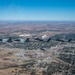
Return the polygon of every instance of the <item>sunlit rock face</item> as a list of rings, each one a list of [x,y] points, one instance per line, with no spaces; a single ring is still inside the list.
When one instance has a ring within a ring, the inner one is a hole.
[[[20,39],[20,42],[23,43],[26,41],[24,39]]]
[[[8,39],[3,39],[2,42],[7,42]]]
[[[28,37],[32,35],[29,34],[23,34],[19,35],[19,37]]]
[[[49,42],[51,39],[51,37],[45,34],[46,35],[42,35],[41,37],[45,42]]]
[[[42,38],[43,39],[47,37],[47,35],[43,35]]]

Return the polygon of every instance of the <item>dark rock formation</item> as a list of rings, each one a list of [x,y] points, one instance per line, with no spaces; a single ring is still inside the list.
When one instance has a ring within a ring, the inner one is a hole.
[[[65,42],[65,41],[60,39],[56,39],[56,41]]]
[[[10,43],[13,42],[11,37],[6,41]]]
[[[49,42],[50,42],[51,38],[50,38],[46,41]]]
[[[25,41],[25,42],[29,42],[29,38],[28,37]]]
[[[34,39],[42,42],[45,42],[43,40],[39,38],[36,38]]]
[[[72,40],[73,39],[69,39],[68,42],[71,42]]]
[[[20,39],[15,39],[14,41],[20,42]]]
[[[1,42],[3,40],[1,39],[0,39]]]

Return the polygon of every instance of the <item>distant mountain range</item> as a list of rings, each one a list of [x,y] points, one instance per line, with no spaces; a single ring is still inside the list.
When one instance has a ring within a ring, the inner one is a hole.
[[[32,42],[36,41],[45,42],[50,42],[48,41],[53,40],[63,42],[68,42],[75,41],[75,34],[71,33],[67,34],[63,33],[61,34],[57,34],[51,37],[45,38],[39,38],[41,37],[33,38],[27,38],[23,39],[23,42],[29,42],[34,41]],[[18,38],[14,39],[11,37],[10,37],[4,42],[9,42],[10,43],[14,41],[19,42],[21,42],[21,38]],[[3,42],[3,39],[1,37],[0,41]]]

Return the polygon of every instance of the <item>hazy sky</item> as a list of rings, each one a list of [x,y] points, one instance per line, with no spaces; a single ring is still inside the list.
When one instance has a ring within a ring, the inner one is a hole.
[[[0,20],[36,20],[40,21],[40,20],[44,21],[42,20],[51,21],[55,21],[53,20],[59,21],[57,20],[62,21],[75,21],[75,0],[0,0]]]

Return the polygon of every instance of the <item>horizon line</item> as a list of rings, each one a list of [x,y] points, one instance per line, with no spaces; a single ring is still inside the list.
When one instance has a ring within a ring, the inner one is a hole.
[[[75,22],[75,20],[0,20],[0,22],[19,22],[17,21],[23,22],[27,22],[25,21],[29,22],[27,21],[34,22]]]

